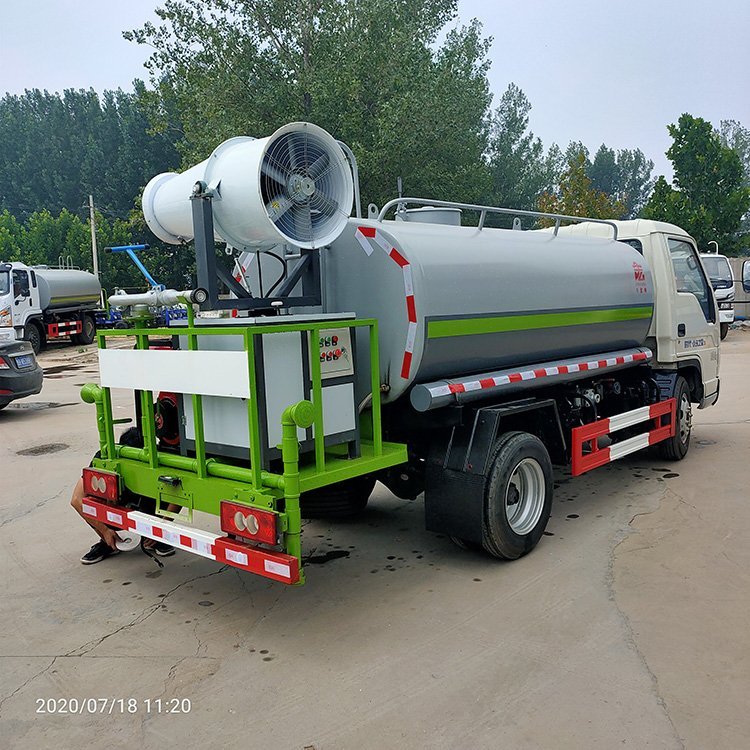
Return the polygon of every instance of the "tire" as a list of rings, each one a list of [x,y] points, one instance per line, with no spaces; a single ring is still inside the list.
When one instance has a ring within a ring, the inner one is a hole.
[[[728,334],[729,328],[729,323],[720,323],[720,336],[721,340],[724,340]]]
[[[310,491],[302,494],[300,498],[301,513],[304,518],[311,519],[335,519],[351,517],[362,513],[365,509],[376,482],[374,475],[366,475]]]
[[[44,340],[42,332],[39,326],[35,323],[28,323],[24,332],[24,338],[27,342],[31,343],[34,354],[38,355],[44,344]]]
[[[96,325],[95,320],[92,316],[85,314],[82,320],[82,333],[71,336],[71,342],[76,345],[88,345],[93,342],[96,334]]]
[[[657,455],[662,459],[674,461],[682,460],[689,450],[692,422],[691,394],[687,381],[680,375],[676,380],[673,395],[677,402],[676,413],[676,427],[674,437],[655,445]]]
[[[550,516],[553,492],[552,464],[547,449],[539,438],[529,433],[521,432],[509,432],[499,437],[494,446],[485,494],[483,549],[491,555],[501,559],[514,560],[530,552],[540,541]]]
[[[449,536],[450,540],[458,547],[463,550],[476,552],[483,549],[481,545],[471,541],[454,536]]]

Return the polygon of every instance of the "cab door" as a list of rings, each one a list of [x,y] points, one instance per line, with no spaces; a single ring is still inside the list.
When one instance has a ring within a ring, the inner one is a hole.
[[[712,288],[706,276],[695,246],[686,238],[668,237],[667,241],[675,285],[675,297],[673,321],[677,360],[700,360],[705,396],[710,396],[718,390],[718,372],[719,362],[718,351],[720,336],[716,304]]]
[[[33,309],[32,293],[29,272],[21,269],[12,269],[12,279],[11,277],[13,298],[13,319],[15,327],[25,326],[28,318]]]

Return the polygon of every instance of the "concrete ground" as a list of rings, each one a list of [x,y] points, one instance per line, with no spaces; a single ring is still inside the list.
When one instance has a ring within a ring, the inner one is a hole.
[[[309,522],[304,531],[305,549],[323,563],[307,567],[308,585],[292,589],[182,552],[166,560],[163,571],[140,552],[127,553],[86,568],[78,560],[96,538],[67,505],[73,483],[97,446],[92,408],[78,399],[79,385],[97,379],[94,352],[55,347],[41,356],[47,372],[43,393],[0,412],[0,563],[4,581],[0,622],[0,735],[6,748],[246,747],[300,750],[434,748],[731,748],[747,747],[750,730],[747,696],[750,689],[750,387],[750,332],[732,331],[722,347],[722,394],[718,407],[695,413],[693,444],[686,461],[670,465],[637,455],[573,481],[561,474],[548,535],[530,556],[508,565],[459,550],[448,539],[424,532],[422,502],[400,502],[379,485],[365,516],[355,523]],[[117,394],[118,415],[127,415],[130,400]]]

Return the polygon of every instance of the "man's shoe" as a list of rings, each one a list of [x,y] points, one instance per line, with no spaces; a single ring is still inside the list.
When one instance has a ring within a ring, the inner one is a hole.
[[[175,551],[174,547],[162,542],[146,538],[142,538],[141,543],[141,547],[144,552],[149,555],[154,554],[161,557],[165,557],[173,555]]]
[[[91,547],[91,548],[81,559],[82,564],[88,565],[97,563],[110,556],[119,554],[119,550],[110,548],[108,544],[102,540]]]

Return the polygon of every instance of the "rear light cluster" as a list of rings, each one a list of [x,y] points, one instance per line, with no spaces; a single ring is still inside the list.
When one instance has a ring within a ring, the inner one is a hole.
[[[8,363],[6,359],[0,356],[0,370],[5,369],[10,369],[9,363]]]
[[[221,527],[224,532],[247,539],[271,545],[277,544],[278,538],[277,523],[278,517],[275,512],[256,509],[241,504],[222,501],[220,506],[221,510]]]
[[[116,503],[119,499],[119,476],[117,473],[96,469],[88,468],[84,468],[82,476],[83,480],[85,494],[107,500],[111,502]]]

